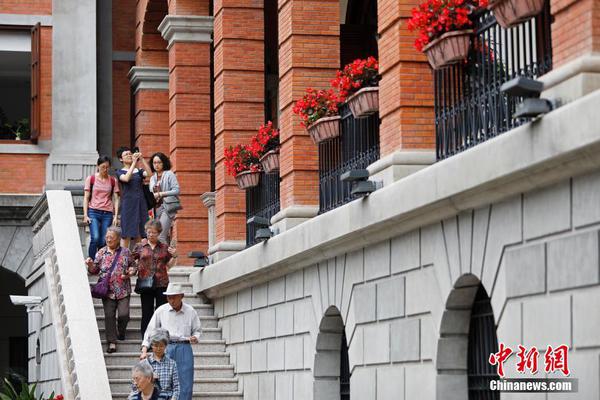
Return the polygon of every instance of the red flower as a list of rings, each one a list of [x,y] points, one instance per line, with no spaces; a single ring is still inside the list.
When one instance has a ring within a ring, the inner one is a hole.
[[[56,396],[55,395],[54,400],[64,400],[64,398],[62,394],[60,394]]]
[[[377,86],[378,82],[378,62],[376,58],[372,57],[368,57],[367,59],[356,59],[351,63],[346,65],[343,70],[337,71],[336,78],[331,81],[332,87],[338,90],[339,96],[339,101],[344,101],[350,95],[364,87]]]
[[[304,96],[296,102],[292,110],[294,114],[299,115],[302,120],[301,124],[303,127],[307,127],[319,119],[323,117],[338,115],[338,104],[340,101],[338,97],[332,89],[326,90],[316,90],[311,88],[307,88]]]
[[[259,160],[253,153],[250,145],[244,145],[238,144],[238,145],[230,147],[224,150],[224,165],[225,165],[227,174],[234,177],[241,172],[248,171],[257,172],[261,170]]]
[[[447,32],[463,29],[472,25],[472,23],[469,17],[472,12],[478,9],[488,7],[488,0],[426,0],[417,7],[412,10],[412,18],[408,21],[407,26],[410,31],[418,31],[418,36],[414,44],[415,48],[420,52],[429,43],[438,37]]]
[[[279,146],[279,130],[274,128],[273,127],[273,122],[269,121],[265,124],[261,125],[256,135],[251,138],[250,150],[255,157],[259,158],[267,152],[276,148]]]

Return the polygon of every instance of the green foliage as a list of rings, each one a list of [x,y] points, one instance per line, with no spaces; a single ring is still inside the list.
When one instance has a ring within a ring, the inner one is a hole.
[[[30,385],[24,380],[26,379],[21,379],[21,389],[19,393],[13,384],[7,379],[5,379],[1,394],[0,395],[0,400],[55,400],[54,393],[53,391],[49,398],[45,398],[43,393],[38,396],[40,397],[35,397],[36,384]]]

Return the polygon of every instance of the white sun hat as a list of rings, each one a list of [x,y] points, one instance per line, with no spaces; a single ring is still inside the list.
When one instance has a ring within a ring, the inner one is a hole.
[[[185,294],[183,289],[181,285],[176,283],[169,283],[167,288],[166,290],[163,294],[167,296]]]

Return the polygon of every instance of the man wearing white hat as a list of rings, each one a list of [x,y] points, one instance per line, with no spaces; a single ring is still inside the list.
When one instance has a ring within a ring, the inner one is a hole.
[[[163,305],[156,309],[148,325],[143,341],[140,359],[146,359],[149,345],[149,334],[158,328],[166,329],[169,333],[170,339],[166,352],[168,356],[176,362],[179,375],[180,387],[180,395],[178,400],[191,400],[192,396],[194,368],[194,358],[190,343],[198,343],[200,337],[201,327],[199,318],[193,307],[183,302],[184,292],[181,285],[170,282],[164,294],[167,298],[168,303]]]

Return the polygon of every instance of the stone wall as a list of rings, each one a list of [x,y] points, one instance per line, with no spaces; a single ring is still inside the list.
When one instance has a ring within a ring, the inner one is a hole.
[[[579,393],[567,398],[588,399],[597,397],[600,392],[598,381],[600,350],[600,316],[592,311],[600,308],[599,243],[600,219],[600,170],[590,174],[566,180],[549,187],[513,196],[503,201],[466,211],[385,241],[327,259],[292,273],[227,295],[215,301],[215,308],[237,373],[244,377],[244,399],[289,399],[332,399],[329,386],[321,386],[314,376],[323,374],[321,368],[339,376],[339,361],[323,352],[327,347],[324,324],[331,305],[341,312],[349,348],[352,399],[467,399],[467,337],[469,312],[457,313],[455,309],[470,310],[474,292],[470,289],[481,282],[491,298],[499,341],[516,350],[518,344],[537,346],[541,353],[549,345],[568,344],[572,376],[579,379]]]

